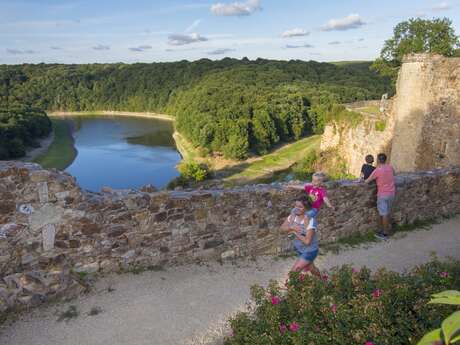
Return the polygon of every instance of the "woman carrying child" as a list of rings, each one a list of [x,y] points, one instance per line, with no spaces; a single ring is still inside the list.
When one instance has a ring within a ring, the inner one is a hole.
[[[315,267],[314,262],[318,254],[319,247],[319,243],[317,235],[317,227],[315,218],[308,217],[308,212],[311,208],[311,204],[309,199],[306,195],[296,198],[294,208],[291,213],[284,222],[281,227],[281,231],[289,234],[289,236],[293,238],[293,244],[298,256],[298,258],[291,270],[295,272],[305,271],[309,271],[316,276],[321,277],[319,270]]]

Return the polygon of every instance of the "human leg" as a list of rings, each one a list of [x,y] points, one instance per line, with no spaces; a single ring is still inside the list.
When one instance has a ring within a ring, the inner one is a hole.
[[[391,235],[391,220],[390,215],[394,198],[394,196],[381,196],[383,197],[378,197],[377,202],[377,207],[380,217],[379,216],[380,223],[382,227],[382,233],[383,237],[390,235]]]

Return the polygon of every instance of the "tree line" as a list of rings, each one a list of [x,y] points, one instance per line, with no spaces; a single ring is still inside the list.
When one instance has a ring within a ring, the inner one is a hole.
[[[0,160],[12,159],[24,156],[28,147],[39,147],[37,139],[48,136],[52,128],[51,122],[46,113],[42,110],[36,108],[32,108],[24,106],[12,106],[10,107],[0,107]]]
[[[252,153],[263,154],[278,143],[295,140],[309,133],[321,133],[326,115],[336,103],[378,98],[384,93],[393,93],[393,85],[390,79],[379,75],[369,69],[370,63],[364,62],[340,65],[299,60],[283,61],[260,59],[255,60],[226,58],[219,61],[204,59],[192,62],[184,61],[170,63],[102,64],[74,65],[46,64],[0,65],[0,104],[12,105],[19,104],[51,111],[82,111],[107,110],[165,112],[177,117],[177,129],[195,145],[203,148],[209,152],[222,152],[226,157],[242,159]]]

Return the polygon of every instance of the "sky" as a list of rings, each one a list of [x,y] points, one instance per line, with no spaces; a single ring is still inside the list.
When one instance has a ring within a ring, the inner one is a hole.
[[[256,59],[263,58],[286,60],[295,59],[325,61],[356,60],[371,60],[377,57],[385,40],[391,37],[394,26],[401,21],[417,17],[428,19],[443,17],[451,19],[456,32],[460,35],[460,0],[441,1],[437,0],[323,0],[319,1],[307,0],[140,0],[0,0],[0,64],[41,63],[95,63],[122,62],[126,63],[208,59],[220,59],[227,57]]]

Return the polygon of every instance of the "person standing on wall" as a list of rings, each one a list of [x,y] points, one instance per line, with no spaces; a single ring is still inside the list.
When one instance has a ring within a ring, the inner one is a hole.
[[[365,181],[367,184],[375,180],[377,185],[377,207],[380,217],[382,228],[376,235],[377,238],[385,240],[391,235],[391,212],[395,197],[396,188],[395,187],[395,179],[394,177],[395,173],[393,167],[387,163],[387,157],[383,152],[377,155],[377,167]]]

